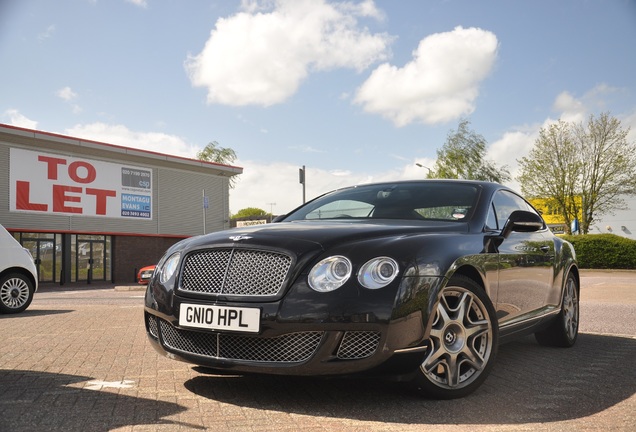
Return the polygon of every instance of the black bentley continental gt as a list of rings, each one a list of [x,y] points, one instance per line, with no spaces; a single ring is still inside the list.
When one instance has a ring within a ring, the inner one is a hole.
[[[468,395],[481,385],[493,367],[499,343],[531,333],[541,345],[571,347],[577,339],[579,314],[579,275],[573,245],[553,235],[537,211],[514,191],[494,183],[454,180],[425,180],[362,185],[338,190],[320,196],[270,224],[230,230],[186,239],[172,246],[161,259],[148,286],[145,298],[145,324],[150,342],[161,354],[218,372],[324,376],[360,374],[390,374],[414,383],[428,397],[451,399]]]

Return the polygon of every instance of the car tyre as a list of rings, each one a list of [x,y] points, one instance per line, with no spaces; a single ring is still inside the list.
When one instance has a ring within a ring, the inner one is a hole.
[[[30,279],[19,273],[10,273],[0,278],[0,313],[18,313],[24,311],[32,302],[34,294],[34,286]]]
[[[451,278],[440,294],[440,300],[434,312],[432,327],[429,339],[430,347],[427,355],[417,372],[415,381],[424,396],[439,399],[452,399],[466,396],[476,390],[488,376],[496,358],[498,342],[498,327],[494,308],[488,296],[481,286],[471,279],[460,275]]]
[[[574,275],[570,273],[567,279],[563,290],[561,311],[547,328],[535,333],[535,338],[539,344],[544,346],[563,347],[572,347],[576,341],[578,336],[579,316],[579,289],[577,281]]]

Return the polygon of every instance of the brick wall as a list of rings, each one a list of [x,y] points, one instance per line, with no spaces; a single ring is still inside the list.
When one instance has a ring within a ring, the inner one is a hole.
[[[113,282],[119,284],[129,284],[136,283],[136,273],[140,268],[157,263],[166,250],[181,239],[179,238],[147,237],[142,236],[117,236],[113,238]]]

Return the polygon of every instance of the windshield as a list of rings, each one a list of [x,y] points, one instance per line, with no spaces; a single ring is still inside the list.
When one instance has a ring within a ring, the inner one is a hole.
[[[466,221],[471,215],[478,196],[478,186],[464,183],[427,181],[423,182],[394,183],[357,186],[340,190],[327,194],[308,203],[287,216],[283,221],[304,220],[316,220],[354,218],[420,220]]]

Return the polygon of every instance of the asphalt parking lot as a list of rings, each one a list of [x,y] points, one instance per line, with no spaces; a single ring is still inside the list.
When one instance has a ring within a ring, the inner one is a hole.
[[[312,379],[204,374],[189,365],[160,357],[147,342],[143,322],[143,291],[111,286],[43,287],[28,310],[18,315],[0,315],[0,431],[317,431],[537,431],[636,431],[636,272],[585,272],[582,279],[580,337],[572,349],[553,349],[541,347],[530,337],[502,346],[492,374],[475,394],[463,399],[451,401],[426,400],[400,384],[362,379]]]

